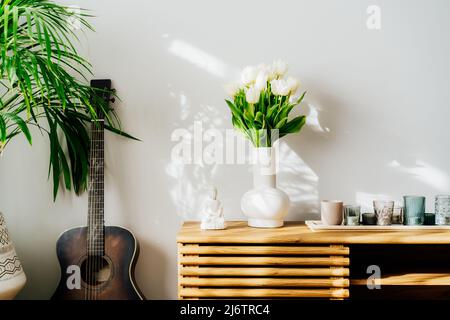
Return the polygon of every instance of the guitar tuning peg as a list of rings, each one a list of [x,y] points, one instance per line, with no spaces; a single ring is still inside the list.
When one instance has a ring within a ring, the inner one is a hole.
[[[113,97],[113,98],[110,99],[110,102],[113,103],[117,100]]]

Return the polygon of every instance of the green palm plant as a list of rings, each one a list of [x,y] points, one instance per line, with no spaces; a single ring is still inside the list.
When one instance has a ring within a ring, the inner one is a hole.
[[[87,77],[92,75],[91,66],[88,61],[78,54],[75,44],[78,39],[73,27],[75,22],[87,30],[93,30],[86,19],[91,16],[83,10],[74,10],[70,7],[47,0],[0,0],[0,152],[4,149],[13,138],[22,133],[32,145],[32,132],[40,132],[49,138],[50,154],[49,175],[53,176],[53,194],[56,199],[61,180],[66,190],[73,190],[78,194],[86,189],[89,163],[88,159],[90,140],[87,128],[89,123],[97,118],[96,110],[101,110],[107,115],[108,103],[100,99],[92,98],[99,95],[98,89],[94,89],[89,86]],[[106,116],[105,128],[113,132],[132,138],[134,138],[120,130],[118,118],[112,112],[110,116]],[[30,125],[40,130],[30,130]]]

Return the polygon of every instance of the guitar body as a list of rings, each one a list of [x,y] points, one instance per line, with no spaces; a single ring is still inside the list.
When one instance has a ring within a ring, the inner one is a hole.
[[[134,282],[134,269],[138,256],[138,244],[133,234],[125,228],[114,226],[106,226],[104,230],[104,256],[88,257],[86,247],[79,244],[85,244],[88,239],[88,227],[74,228],[64,232],[57,241],[57,254],[61,269],[61,280],[52,299],[67,300],[140,300],[145,299]],[[80,288],[72,288],[77,276],[81,277]]]

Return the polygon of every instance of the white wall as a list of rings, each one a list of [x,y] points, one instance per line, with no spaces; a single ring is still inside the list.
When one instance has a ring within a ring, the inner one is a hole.
[[[176,298],[176,233],[184,217],[195,219],[199,187],[207,182],[217,185],[228,219],[243,219],[239,209],[239,197],[252,186],[249,167],[243,165],[181,166],[171,161],[171,134],[175,128],[189,128],[198,119],[204,120],[204,127],[231,128],[230,116],[224,101],[223,84],[234,78],[236,70],[244,66],[281,58],[289,62],[291,74],[300,78],[309,95],[300,112],[311,115],[309,125],[299,134],[286,138],[282,146],[283,155],[279,185],[290,193],[293,203],[289,219],[317,217],[318,199],[337,198],[369,206],[374,197],[389,196],[399,200],[403,194],[422,194],[427,196],[427,210],[433,210],[432,198],[435,194],[450,193],[449,109],[450,41],[450,4],[447,0],[419,1],[393,0],[237,1],[110,0],[74,1],[69,2],[90,9],[98,17],[92,20],[98,33],[82,36],[82,45],[98,76],[111,78],[123,102],[115,103],[124,128],[144,141],[135,143],[109,134],[106,155],[107,168],[106,211],[108,223],[123,225],[133,230],[141,242],[141,255],[137,268],[137,280],[146,296],[153,299]],[[55,242],[60,232],[67,228],[85,223],[88,198],[62,194],[54,204],[51,195],[51,182],[47,181],[48,151],[47,139],[36,136],[34,145],[31,149],[21,138],[10,145],[0,160],[0,208],[4,213],[29,280],[20,298],[48,298],[55,288],[59,272],[55,252]],[[382,11],[382,28],[378,32],[366,28],[366,8],[371,4],[378,4]]]

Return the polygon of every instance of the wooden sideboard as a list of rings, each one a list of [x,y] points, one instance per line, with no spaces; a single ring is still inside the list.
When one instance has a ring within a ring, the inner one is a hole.
[[[313,232],[302,222],[287,222],[283,228],[269,229],[249,228],[245,222],[228,222],[225,230],[201,231],[198,222],[185,222],[178,234],[178,265],[179,269],[178,288],[179,299],[266,298],[385,299],[450,299],[450,230],[384,231],[319,231]],[[367,269],[370,265],[380,267],[381,279],[372,284],[381,284],[381,289],[370,289],[367,285],[370,274]]]

